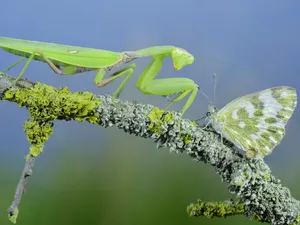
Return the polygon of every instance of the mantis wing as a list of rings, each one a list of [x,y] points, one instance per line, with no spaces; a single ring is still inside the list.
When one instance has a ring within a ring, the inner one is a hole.
[[[39,55],[37,51],[41,51],[45,55],[56,65],[63,66],[72,65],[80,67],[95,68],[100,68],[112,66],[119,62],[123,57],[122,53],[96,49],[90,48],[86,48],[75,46],[63,45],[51,43],[40,42],[9,38],[4,37],[0,37],[0,48],[10,53],[28,58],[32,55],[33,52],[37,52],[37,54],[34,58],[35,60],[44,61],[44,59]]]

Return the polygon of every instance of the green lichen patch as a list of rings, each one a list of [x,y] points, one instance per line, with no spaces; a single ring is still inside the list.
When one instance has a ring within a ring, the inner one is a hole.
[[[52,134],[53,132],[53,124],[52,122],[48,122],[42,123],[38,121],[33,121],[29,120],[24,123],[24,131],[26,132],[27,138],[30,144],[38,146],[46,142]]]
[[[192,135],[189,134],[185,134],[180,136],[182,137],[185,144],[188,144],[192,143],[193,139],[192,141]]]
[[[8,216],[9,221],[15,224],[18,216],[19,212],[18,208],[16,208],[13,213]]]
[[[154,107],[150,112],[148,115],[148,117],[151,122],[148,127],[152,133],[162,134],[161,128],[162,124],[166,122],[166,123],[174,121],[174,116],[170,113],[166,113],[165,115],[165,111],[160,109],[156,107]]]
[[[217,217],[221,218],[225,218],[229,216],[238,215],[242,215],[244,212],[244,207],[242,203],[235,202],[231,201],[219,202],[206,202],[199,199],[196,204],[192,204],[187,207],[187,212],[189,216],[196,216],[196,217],[200,216],[204,216],[211,219],[212,218]]]
[[[53,121],[59,119],[69,120],[73,119],[79,122],[86,121],[95,124],[99,122],[99,116],[95,109],[101,104],[100,99],[94,98],[93,94],[86,92],[80,92],[72,93],[66,88],[56,89],[56,88],[39,83],[37,83],[33,88],[27,89],[8,90],[5,94],[4,100],[7,100],[15,102],[21,107],[26,106],[30,113],[30,118],[24,124],[24,131],[26,132],[27,138],[30,144],[30,155],[35,157],[40,154],[43,150],[44,143],[49,139],[53,132]]]
[[[26,89],[8,90],[5,94],[4,100],[14,101],[21,107],[26,106],[30,112],[30,116],[31,120],[36,120],[45,122],[52,121],[58,119],[70,120],[73,119],[79,122],[86,121],[95,124],[99,122],[99,117],[95,109],[97,106],[101,105],[100,99],[94,98],[93,93],[83,92],[71,92],[66,88],[56,89],[56,88],[39,83],[37,83],[34,87],[30,89]]]

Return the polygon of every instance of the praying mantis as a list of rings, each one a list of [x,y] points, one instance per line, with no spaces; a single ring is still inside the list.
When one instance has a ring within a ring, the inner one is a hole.
[[[180,101],[191,92],[190,96],[181,110],[181,117],[194,101],[198,91],[198,85],[192,80],[188,78],[173,78],[155,79],[161,68],[165,57],[170,56],[173,61],[174,70],[179,70],[185,66],[192,64],[194,61],[194,57],[184,49],[172,46],[156,46],[142,49],[135,51],[128,51],[118,52],[96,49],[42,42],[33,41],[4,37],[0,37],[0,48],[15,55],[23,57],[3,71],[6,72],[20,63],[27,58],[28,60],[17,78],[11,86],[15,84],[23,75],[32,60],[41,61],[47,63],[54,72],[59,75],[72,75],[88,71],[97,71],[94,80],[94,84],[98,87],[103,87],[121,77],[126,76],[120,85],[112,95],[113,99],[113,103],[115,106],[114,99],[119,97],[124,87],[132,75],[136,66],[134,63],[105,77],[108,72],[124,64],[126,64],[138,58],[152,56],[153,60],[148,65],[140,76],[136,84],[138,90],[145,94],[160,96],[165,96],[176,95],[165,109],[166,110],[176,102]]]

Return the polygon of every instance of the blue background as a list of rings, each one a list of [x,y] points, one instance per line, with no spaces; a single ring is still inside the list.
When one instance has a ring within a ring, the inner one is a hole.
[[[234,98],[253,92],[279,85],[291,85],[300,91],[300,28],[300,1],[284,1],[264,0],[240,1],[236,0],[222,1],[211,0],[207,1],[194,0],[178,1],[165,0],[139,1],[134,0],[122,1],[87,0],[83,1],[58,0],[46,1],[29,0],[25,1],[12,1],[2,0],[0,13],[1,36],[103,49],[114,51],[133,50],[156,45],[175,45],[186,49],[194,55],[195,63],[179,71],[173,71],[171,59],[166,59],[162,70],[157,77],[187,77],[193,79],[213,101],[213,73],[217,74],[216,106],[220,108]],[[150,141],[131,136],[114,128],[106,129],[86,123],[58,121],[55,124],[55,133],[46,144],[44,153],[37,159],[34,173],[22,202],[18,224],[131,224],[215,224],[252,223],[242,216],[222,220],[218,219],[210,220],[203,218],[189,218],[185,211],[186,205],[200,197],[206,200],[224,200],[229,198],[226,187],[210,167],[201,163],[196,163],[184,155],[169,154],[168,149],[157,150],[155,144]],[[0,224],[8,224],[6,210],[10,204],[29,146],[22,128],[24,120],[29,116],[27,110],[9,102],[2,102],[0,106],[1,144],[0,171]],[[275,175],[290,188],[294,197],[300,198],[298,175],[300,170],[298,145],[300,114],[297,108],[288,125],[287,133],[282,142],[266,160]],[[74,76],[57,76],[44,63],[32,62],[24,76],[33,81],[38,81],[58,87],[67,86],[73,91],[89,91],[99,94],[111,93],[119,86],[120,80],[100,89],[93,86],[94,71]],[[122,94],[121,99],[132,100],[152,104],[163,108],[168,104],[162,97],[142,95],[134,86],[138,76],[150,61],[150,57],[136,60],[137,66],[136,72]],[[194,103],[184,116],[190,119],[198,119],[204,115],[207,109],[208,101],[199,93]],[[0,67],[4,68],[16,61],[19,57],[0,51]],[[8,73],[15,76],[20,72],[22,66],[18,66]],[[173,109],[181,109],[183,102],[174,105]]]

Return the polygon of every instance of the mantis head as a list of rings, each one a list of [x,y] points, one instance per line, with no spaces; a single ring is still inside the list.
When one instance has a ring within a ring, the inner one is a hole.
[[[185,66],[192,64],[194,62],[194,58],[193,55],[192,55],[184,49],[180,48],[175,48],[172,52],[172,57],[174,68],[177,70],[179,70]]]

